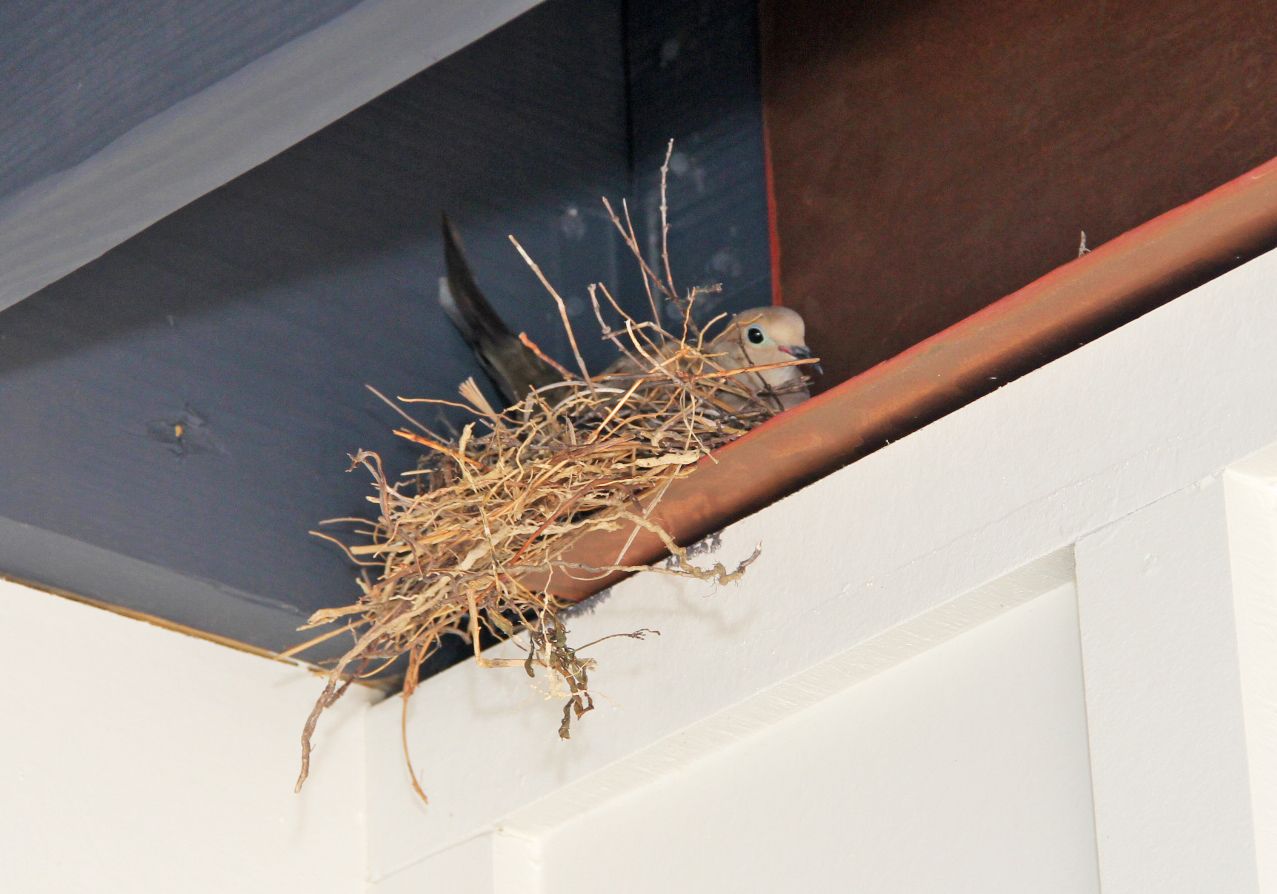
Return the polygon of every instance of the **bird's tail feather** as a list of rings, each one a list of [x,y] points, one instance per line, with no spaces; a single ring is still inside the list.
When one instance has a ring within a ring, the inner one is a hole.
[[[500,317],[479,288],[462,248],[459,235],[445,213],[442,222],[447,288],[440,290],[439,300],[444,311],[474,352],[481,365],[506,400],[511,403],[521,400],[528,390],[558,381],[562,378],[554,369],[523,344]]]

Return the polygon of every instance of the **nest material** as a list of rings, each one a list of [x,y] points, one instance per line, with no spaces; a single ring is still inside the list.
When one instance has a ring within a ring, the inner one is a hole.
[[[355,642],[328,672],[327,682],[305,724],[299,790],[308,773],[312,734],[319,716],[342,695],[353,679],[371,676],[406,656],[403,700],[414,690],[421,665],[447,635],[471,642],[480,665],[521,665],[530,677],[544,669],[566,697],[559,735],[569,737],[571,720],[593,709],[587,674],[594,664],[570,644],[562,612],[567,605],[546,589],[555,574],[597,579],[615,572],[647,570],[623,564],[624,549],[614,562],[586,565],[563,558],[572,545],[590,533],[625,528],[650,531],[662,539],[672,558],[654,571],[725,583],[738,577],[758,552],[734,568],[697,566],[650,514],[671,481],[690,473],[695,463],[780,410],[775,397],[755,392],[740,377],[749,371],[723,369],[692,313],[700,289],[680,299],[666,270],[661,277],[643,262],[632,225],[611,214],[642,270],[654,319],[640,323],[623,312],[604,285],[589,290],[600,332],[626,357],[625,372],[588,376],[562,301],[534,263],[523,254],[557,303],[581,371],[576,375],[557,365],[565,381],[530,392],[521,403],[498,412],[469,379],[460,389],[463,402],[413,401],[461,406],[475,417],[453,438],[441,436],[417,422],[394,433],[427,449],[421,465],[396,479],[389,478],[377,453],[355,453],[351,469],[362,467],[371,475],[378,515],[374,522],[355,520],[365,541],[352,547],[324,534],[367,571],[357,603],[316,612],[303,629],[339,625],[306,645],[349,630]],[[526,659],[486,660],[478,648],[484,632],[499,640],[513,640],[526,650]],[[673,334],[659,325],[658,300],[676,301],[682,310],[681,330]],[[424,797],[408,759],[414,787]],[[618,635],[640,637],[650,630]]]

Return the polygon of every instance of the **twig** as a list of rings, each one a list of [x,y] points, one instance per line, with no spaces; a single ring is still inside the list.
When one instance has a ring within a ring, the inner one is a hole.
[[[546,277],[539,266],[532,259],[515,237],[511,235],[509,239],[521,256],[556,303],[562,322],[580,371],[582,380],[588,384],[592,383],[589,374],[576,342],[574,331],[569,319],[565,302]]]
[[[660,208],[662,251],[662,257],[667,285],[671,295],[677,295],[678,291],[673,281],[668,244],[669,225],[668,220],[667,179],[675,141],[671,139],[667,146],[667,151],[660,170]]]
[[[537,356],[541,360],[549,365],[567,381],[577,378],[572,373],[552,358],[545,354],[533,340],[524,332],[520,332],[518,337],[520,342]]]

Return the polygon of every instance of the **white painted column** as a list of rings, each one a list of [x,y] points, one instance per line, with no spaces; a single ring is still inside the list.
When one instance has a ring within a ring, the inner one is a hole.
[[[1259,891],[1229,549],[1222,482],[1215,478],[1172,494],[1080,540],[1076,548],[1076,570],[1101,888],[1107,894],[1225,891],[1235,894]]]
[[[1224,476],[1238,634],[1241,692],[1245,720],[1260,890],[1277,892],[1277,448],[1271,448],[1229,469]]]

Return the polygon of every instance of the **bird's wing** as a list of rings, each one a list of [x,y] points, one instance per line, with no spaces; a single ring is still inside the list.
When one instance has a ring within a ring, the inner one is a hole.
[[[462,249],[459,236],[445,213],[442,224],[446,271],[448,288],[440,291],[440,305],[468,344],[496,388],[510,405],[519,401],[532,389],[561,381],[562,376],[521,342],[503,321],[480,290]]]

